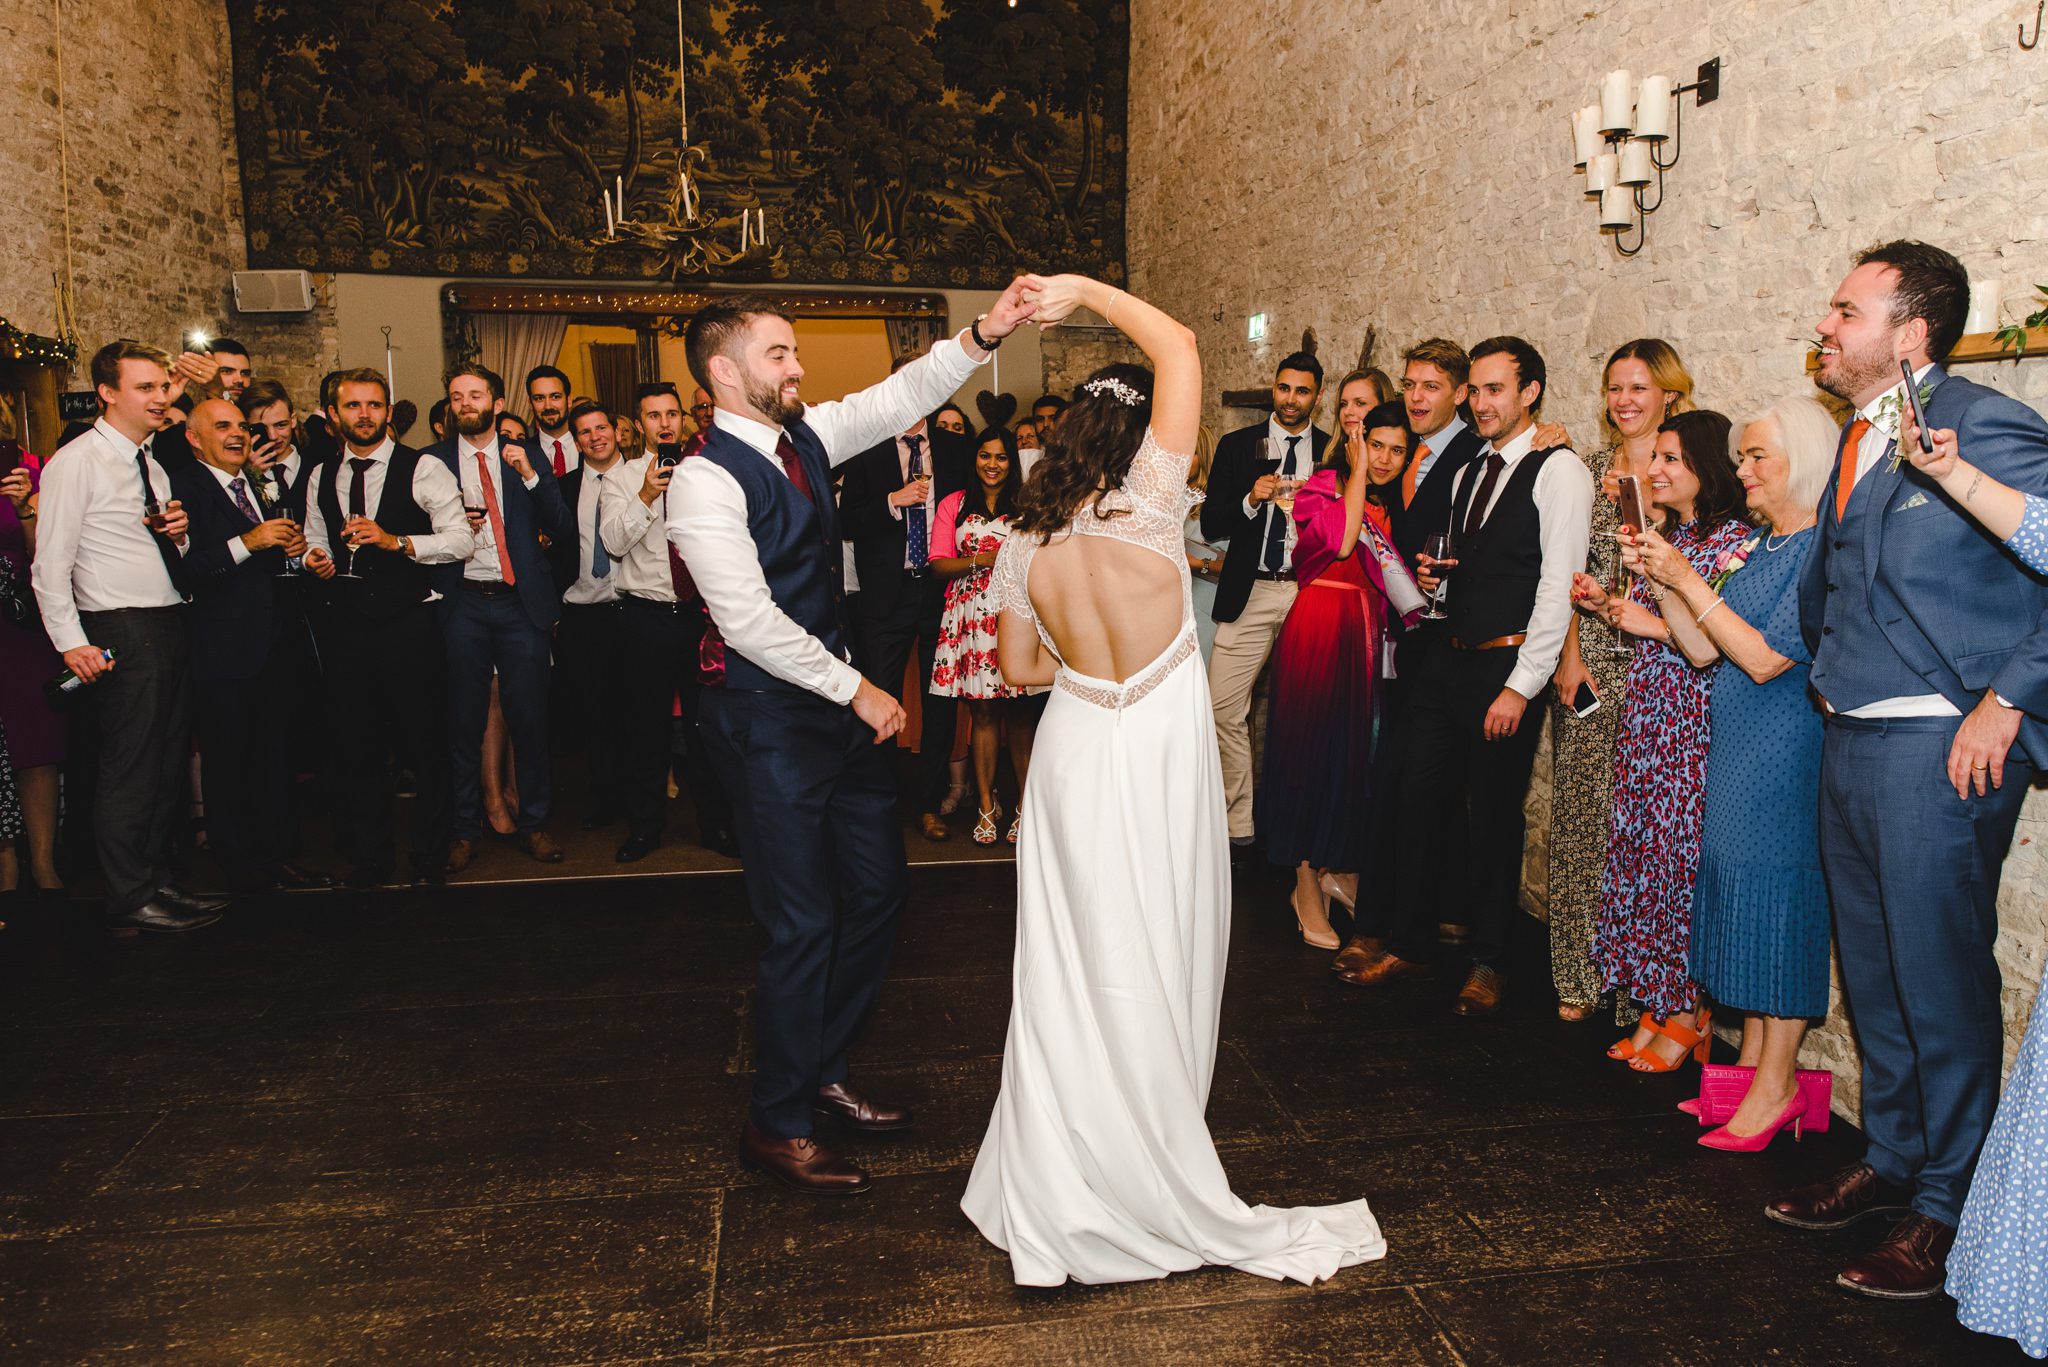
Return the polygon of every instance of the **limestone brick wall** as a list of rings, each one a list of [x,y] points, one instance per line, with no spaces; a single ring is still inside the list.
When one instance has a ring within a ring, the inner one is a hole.
[[[0,87],[0,175],[10,196],[7,231],[0,233],[0,316],[31,332],[50,333],[56,325],[52,273],[65,265],[62,185],[69,186],[75,311],[82,361],[69,383],[85,387],[83,362],[98,345],[125,334],[168,348],[194,327],[235,335],[254,349],[259,370],[284,380],[296,394],[309,394],[335,350],[331,298],[312,314],[256,319],[231,313],[228,274],[246,265],[240,183],[233,150],[228,27],[222,0],[110,0],[87,7],[65,0],[60,61],[55,6],[49,3],[0,5],[0,44],[15,75]],[[61,69],[69,176],[60,177],[58,73]]]
[[[1523,333],[1547,355],[1553,416],[1589,442],[1599,413],[1598,364],[1616,343],[1643,334],[1672,338],[1698,379],[1702,401],[1736,416],[1804,387],[1805,340],[1855,248],[1903,234],[1942,243],[2016,301],[2047,275],[2048,53],[2017,49],[2015,6],[1922,6],[1906,24],[1873,25],[1873,11],[1848,0],[1706,0],[1679,9],[1644,0],[1589,6],[1569,0],[1459,0],[1412,6],[1309,0],[1250,7],[1217,0],[1138,0],[1133,4],[1129,235],[1132,287],[1199,329],[1213,388],[1265,373],[1303,326],[1346,339],[1372,323],[1394,347],[1437,332],[1469,342],[1496,332]],[[1684,150],[1642,254],[1624,260],[1602,236],[1572,165],[1569,112],[1595,98],[1599,75],[1617,66],[1690,80],[1696,64],[1718,55],[1726,65],[1720,102],[1684,111]],[[2047,798],[2030,798],[2005,875],[1999,948],[2010,1047],[2019,1041],[2048,950]],[[2048,359],[1965,372],[2048,409]],[[1853,1089],[1852,1049],[1839,1011],[1811,1047]],[[1267,312],[1269,344],[1247,343],[1245,319]]]

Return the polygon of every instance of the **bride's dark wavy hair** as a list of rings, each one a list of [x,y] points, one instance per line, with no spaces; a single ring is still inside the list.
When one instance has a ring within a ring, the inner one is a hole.
[[[1043,442],[1044,448],[1018,500],[1019,511],[1013,523],[1016,530],[1044,538],[1066,526],[1092,497],[1122,487],[1142,441],[1151,416],[1153,375],[1148,369],[1132,364],[1115,364],[1098,369],[1079,388]],[[1090,387],[1100,381],[1115,381],[1140,395],[1140,403],[1127,405],[1108,385],[1091,392]],[[1097,513],[1105,518],[1123,515],[1121,509]]]

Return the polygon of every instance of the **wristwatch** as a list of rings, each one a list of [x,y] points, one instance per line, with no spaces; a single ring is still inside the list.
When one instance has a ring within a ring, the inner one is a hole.
[[[977,316],[970,324],[970,335],[976,346],[986,352],[992,353],[998,350],[1004,339],[1000,338],[992,340],[985,338],[979,329],[978,324],[986,319],[988,314],[984,313]]]

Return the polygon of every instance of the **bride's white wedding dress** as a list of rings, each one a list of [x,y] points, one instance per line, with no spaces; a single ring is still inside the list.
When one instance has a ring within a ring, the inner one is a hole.
[[[1247,1205],[1232,1194],[1206,1125],[1228,944],[1230,883],[1225,809],[1207,680],[1197,647],[1183,537],[1188,456],[1165,452],[1148,431],[1123,491],[1106,496],[1129,512],[1106,520],[1085,508],[1067,532],[1111,537],[1156,551],[1180,566],[1182,629],[1160,656],[1121,684],[1060,668],[1034,747],[1018,848],[1018,927],[1013,1000],[998,1100],[961,1206],[986,1237],[1010,1254],[1017,1284],[1105,1283],[1157,1278],[1211,1263],[1309,1283],[1386,1254],[1385,1242],[1366,1201],[1285,1209]],[[1000,553],[991,579],[999,606],[1037,620],[1027,591],[1036,538],[1013,535]]]

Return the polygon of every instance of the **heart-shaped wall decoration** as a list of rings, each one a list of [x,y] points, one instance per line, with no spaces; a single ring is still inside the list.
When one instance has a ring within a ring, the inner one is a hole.
[[[1013,394],[995,394],[983,389],[975,396],[974,403],[982,418],[984,428],[995,427],[1008,427],[1016,414],[1019,401]]]

